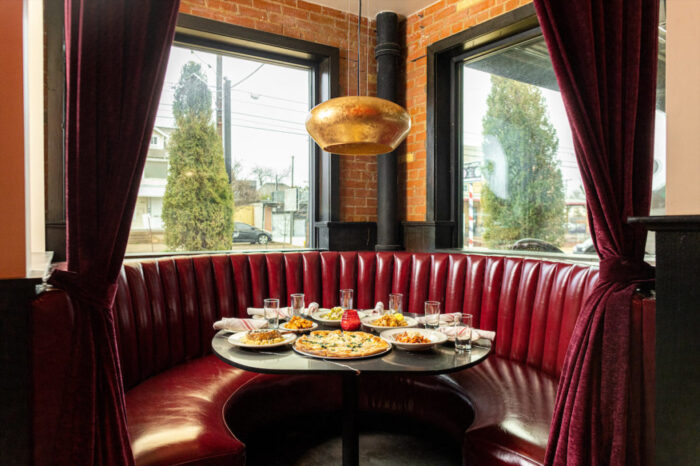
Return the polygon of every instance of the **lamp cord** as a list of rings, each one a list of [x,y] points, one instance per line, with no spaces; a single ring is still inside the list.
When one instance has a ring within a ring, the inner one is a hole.
[[[357,57],[357,96],[360,97],[360,72],[361,40],[361,32],[362,4],[362,0],[358,0],[358,23],[357,46],[358,50]]]

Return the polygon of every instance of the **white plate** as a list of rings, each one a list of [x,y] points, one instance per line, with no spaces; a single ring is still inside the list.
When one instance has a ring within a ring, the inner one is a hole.
[[[337,320],[327,319],[320,317],[330,312],[331,310],[327,308],[320,308],[311,314],[311,317],[315,320],[325,325],[330,326],[334,326],[339,327],[341,323],[342,318]],[[359,318],[361,319],[366,316],[366,313],[362,311],[357,311]]]
[[[403,327],[401,328],[394,328],[381,332],[380,336],[399,348],[413,351],[426,350],[436,345],[444,343],[447,339],[446,335],[437,331],[428,329],[412,328],[407,330]],[[429,343],[407,343],[394,340],[394,335],[405,332],[406,331],[410,334],[417,333],[432,341]]]
[[[297,333],[302,333],[314,330],[318,327],[318,323],[312,322],[312,326],[308,328],[300,329],[292,329],[286,328],[287,321],[279,325],[280,328],[286,331]]]
[[[381,326],[371,324],[373,322],[380,318],[380,316],[369,316],[361,320],[362,325],[376,331],[381,331],[391,329],[404,329],[413,328],[418,326],[418,322],[415,318],[404,316],[404,320],[407,325],[399,327]]]
[[[249,332],[240,332],[232,335],[227,339],[232,345],[244,348],[260,349],[264,349],[283,346],[287,345],[295,341],[296,335],[292,333],[288,333],[281,335],[284,337],[284,341],[272,344],[264,345],[249,344],[241,341],[241,339]]]

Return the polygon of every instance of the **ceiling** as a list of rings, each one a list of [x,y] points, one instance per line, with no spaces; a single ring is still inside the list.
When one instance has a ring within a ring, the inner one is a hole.
[[[376,14],[382,11],[391,11],[397,13],[398,15],[406,17],[440,0],[362,0],[362,16],[374,18]],[[358,0],[304,0],[310,3],[326,6],[337,10],[349,12],[357,14],[358,8]]]

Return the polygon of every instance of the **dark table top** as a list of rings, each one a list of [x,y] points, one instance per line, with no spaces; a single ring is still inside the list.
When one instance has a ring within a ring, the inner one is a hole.
[[[264,350],[238,348],[227,341],[231,333],[221,330],[212,339],[212,347],[215,354],[225,362],[239,368],[260,373],[287,373],[302,372],[321,373],[344,372],[352,371],[358,373],[364,372],[383,373],[400,372],[418,374],[437,374],[453,372],[473,366],[485,360],[491,352],[490,342],[486,340],[479,340],[474,343],[470,352],[456,354],[453,344],[448,342],[425,351],[407,351],[394,347],[388,353],[365,359],[345,360],[324,360],[301,355],[292,350],[292,345]]]

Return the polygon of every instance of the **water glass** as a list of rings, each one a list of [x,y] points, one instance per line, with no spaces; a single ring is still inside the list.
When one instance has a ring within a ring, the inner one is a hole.
[[[473,326],[472,323],[473,318],[471,314],[463,314],[461,319],[455,319],[454,324],[455,346],[455,351],[458,352],[471,351],[471,338]]]
[[[344,309],[344,310],[349,309],[353,309],[353,289],[340,289],[340,307]]]
[[[402,313],[402,303],[403,295],[399,293],[389,294],[388,310],[385,312],[391,314],[398,313]]]
[[[291,298],[291,316],[301,316],[304,311],[305,306],[304,295],[303,293],[290,294]]]
[[[279,324],[279,299],[264,299],[264,316],[268,323],[268,329],[277,329]]]
[[[425,301],[424,314],[425,312],[425,328],[432,329],[437,329],[439,326],[440,302],[436,301]]]

